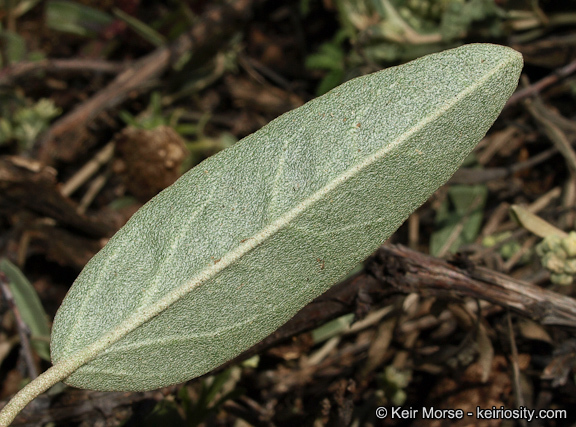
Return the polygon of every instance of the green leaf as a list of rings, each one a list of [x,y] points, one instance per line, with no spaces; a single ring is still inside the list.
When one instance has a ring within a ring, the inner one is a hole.
[[[50,350],[49,346],[50,332],[48,317],[34,288],[18,267],[4,258],[0,261],[0,270],[4,272],[10,281],[9,285],[16,305],[24,322],[30,330],[31,334],[31,344],[34,349],[43,360],[50,360]]]
[[[448,191],[448,199],[440,207],[436,215],[436,223],[439,228],[432,235],[430,241],[430,254],[437,256],[443,256],[448,251],[452,253],[458,251],[461,245],[474,242],[480,230],[483,217],[483,211],[488,193],[488,188],[484,185],[453,185]]]
[[[333,70],[327,73],[321,81],[318,86],[316,90],[317,95],[321,95],[325,93],[339,85],[343,81],[344,77],[344,72],[341,68],[340,70]]]
[[[522,65],[521,55],[509,48],[479,43],[431,55],[402,66],[354,79],[278,119],[231,147],[202,162],[143,207],[86,266],[67,295],[54,321],[51,350],[54,367],[44,377],[47,383],[63,375],[68,385],[99,390],[146,390],[180,382],[205,374],[265,338],[369,255],[393,233],[412,212],[452,175],[497,117],[517,83]],[[21,401],[37,390],[23,391]]]
[[[113,18],[108,14],[94,8],[70,1],[62,0],[49,0],[46,4],[46,21],[48,28],[59,31],[66,32],[82,36],[95,36],[100,31],[113,22]]]
[[[520,225],[537,236],[544,238],[550,235],[556,235],[563,238],[568,236],[568,233],[564,232],[563,230],[559,229],[520,205],[512,205],[510,208],[511,217]]]
[[[186,409],[186,419],[190,427],[199,425],[208,421],[208,417],[217,412],[223,403],[230,399],[235,399],[243,394],[243,390],[234,387],[237,381],[234,377],[233,370],[237,370],[239,375],[240,368],[230,368],[214,376],[209,377],[203,380],[201,392],[194,405],[189,405]],[[226,391],[227,386],[233,386],[232,390]]]
[[[0,66],[4,67],[16,62],[22,61],[25,58],[27,50],[26,49],[26,43],[23,37],[16,33],[11,31],[5,30],[1,30],[0,26],[0,43],[2,43],[4,51],[3,57],[7,60],[5,64],[0,57]]]
[[[340,70],[343,74],[344,62],[344,53],[342,47],[331,42],[330,43],[326,43],[321,46],[318,53],[310,54],[306,59],[305,65],[307,69]]]
[[[349,313],[326,323],[317,328],[312,331],[312,337],[315,345],[316,344],[323,342],[329,339],[342,333],[348,329],[353,322],[355,317],[354,313]]]
[[[118,8],[114,8],[113,11],[114,15],[121,20],[126,23],[129,27],[143,38],[153,45],[157,47],[164,45],[166,41],[165,37],[149,26],[140,20],[134,17]]]

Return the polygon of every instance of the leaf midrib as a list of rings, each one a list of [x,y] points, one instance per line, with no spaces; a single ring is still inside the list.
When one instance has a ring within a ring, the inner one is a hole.
[[[65,363],[71,367],[67,370],[70,374],[97,357],[104,351],[143,324],[157,316],[185,296],[229,267],[283,229],[315,203],[319,201],[327,194],[374,163],[435,120],[451,109],[474,91],[510,62],[510,58],[506,57],[481,78],[475,81],[434,112],[421,120],[394,140],[379,150],[371,154],[361,162],[353,166],[286,213],[225,255],[221,257],[219,262],[203,270],[191,279],[159,300],[151,306],[142,308],[93,343],[62,360],[58,364]]]

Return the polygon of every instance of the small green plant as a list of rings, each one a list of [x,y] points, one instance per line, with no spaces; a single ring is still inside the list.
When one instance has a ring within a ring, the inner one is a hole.
[[[50,29],[86,37],[95,37],[102,30],[112,23],[114,18],[108,14],[99,10],[73,1],[59,0],[49,0],[45,5],[46,24]]]
[[[317,87],[317,94],[322,94],[348,79],[366,73],[366,63],[373,70],[376,64],[382,65],[408,60],[437,51],[458,45],[471,31],[483,33],[484,37],[497,37],[502,35],[506,26],[507,12],[500,8],[495,0],[335,0],[335,5],[341,26],[333,39],[321,45],[318,50],[307,58],[307,68],[327,71]],[[302,2],[302,10],[306,11],[308,6],[307,2]]]
[[[571,231],[568,235],[563,237],[553,234],[546,236],[536,247],[536,252],[541,259],[542,266],[549,270],[551,274],[550,279],[552,283],[563,285],[569,285],[573,283],[574,276],[576,275],[576,231]]]
[[[408,387],[412,379],[412,371],[407,369],[400,370],[393,366],[387,366],[383,372],[377,376],[378,385],[383,394],[383,403],[387,405],[401,406],[405,404],[407,397],[405,389]]]
[[[499,252],[500,256],[506,261],[516,255],[517,252],[521,250],[522,246],[518,240],[508,240],[513,237],[513,233],[509,230],[504,232],[485,236],[482,241],[482,245],[485,247],[492,247],[496,245],[500,245]],[[519,264],[524,264],[530,261],[532,255],[532,251],[526,251],[519,261]]]
[[[51,100],[45,99],[41,99],[34,104],[29,100],[20,96],[11,96],[4,99],[0,107],[0,145],[5,144],[12,141],[16,141],[20,150],[25,151],[29,149],[40,134],[47,129],[52,119],[60,115],[61,110],[55,106]]]
[[[15,63],[26,60],[33,61],[43,59],[44,57],[43,53],[39,51],[28,51],[25,39],[16,32],[5,29],[0,24],[0,69]],[[15,11],[17,10],[12,10],[13,16],[15,17],[26,12],[25,10]],[[0,9],[5,13],[5,10]]]
[[[121,110],[119,113],[119,117],[128,125],[139,129],[150,130],[154,129],[160,126],[165,126],[174,127],[177,122],[177,116],[174,115],[166,116],[163,111],[162,106],[161,94],[155,90],[151,95],[148,107],[144,112],[137,117],[125,110]]]
[[[483,217],[483,210],[488,194],[488,188],[484,185],[452,185],[448,191],[447,198],[440,206],[437,210],[435,219],[437,230],[431,235],[430,242],[430,254],[437,256],[444,256],[447,252],[454,253],[459,250],[461,245],[473,242],[476,238],[480,229]]]
[[[377,249],[431,194],[451,176],[491,126],[516,86],[522,66],[522,56],[511,48],[478,43],[443,52],[350,81],[295,110],[286,113],[257,132],[199,164],[140,209],[86,266],[66,296],[54,320],[51,343],[52,367],[20,391],[0,412],[0,425],[7,425],[27,403],[59,381],[76,387],[100,390],[147,390],[185,381],[211,371],[265,338]]]
[[[345,63],[346,57],[343,46],[342,46],[348,35],[341,29],[336,35],[332,41],[324,43],[320,47],[318,52],[307,56],[305,65],[309,69],[314,70],[314,69],[328,71],[322,79],[317,88],[317,95],[321,95],[327,92],[341,83],[345,80],[345,70],[348,68]]]
[[[179,404],[172,400],[163,400],[158,403],[153,411],[147,418],[142,427],[164,425],[190,427],[196,427],[207,421],[209,417],[215,415],[225,402],[238,397],[243,394],[243,390],[236,387],[236,383],[241,371],[241,367],[232,367],[216,375],[203,379],[200,385],[199,393],[192,399],[187,387],[183,387],[179,390],[178,395]]]

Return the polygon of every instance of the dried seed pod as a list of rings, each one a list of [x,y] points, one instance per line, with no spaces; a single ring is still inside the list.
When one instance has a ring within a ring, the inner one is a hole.
[[[183,140],[178,133],[168,126],[160,126],[151,130],[128,127],[116,135],[116,161],[114,167],[115,171],[120,175],[129,191],[142,202],[146,202],[156,194],[176,181],[181,175],[180,167],[188,154]]]

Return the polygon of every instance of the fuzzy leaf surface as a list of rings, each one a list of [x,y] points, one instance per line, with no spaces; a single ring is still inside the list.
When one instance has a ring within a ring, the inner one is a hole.
[[[330,92],[282,116],[240,142],[202,162],[139,210],[130,220],[86,266],[67,295],[55,319],[51,347],[53,364],[65,363],[75,370],[64,382],[77,387],[101,390],[145,390],[182,382],[212,370],[266,337],[370,254],[392,234],[410,214],[453,174],[493,123],[516,86],[522,66],[521,55],[511,49],[494,45],[479,44],[464,46],[349,81]]]

